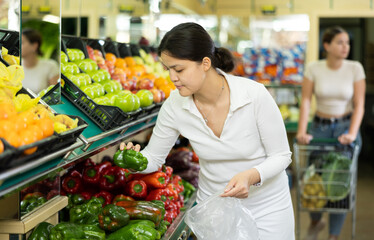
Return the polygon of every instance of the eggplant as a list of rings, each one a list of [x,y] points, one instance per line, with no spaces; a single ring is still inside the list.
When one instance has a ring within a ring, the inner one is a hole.
[[[177,172],[190,169],[192,164],[192,158],[193,154],[192,152],[184,151],[176,151],[168,156],[166,160],[165,165],[169,166],[173,168],[174,172]]]

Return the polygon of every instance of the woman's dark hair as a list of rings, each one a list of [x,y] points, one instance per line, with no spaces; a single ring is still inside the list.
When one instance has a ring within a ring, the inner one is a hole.
[[[40,57],[41,56],[43,55],[40,49],[40,47],[42,43],[42,37],[39,31],[38,31],[34,29],[27,28],[22,31],[22,35],[23,35],[27,38],[29,42],[33,44],[33,43],[37,43],[38,45],[37,49],[37,53]]]
[[[228,49],[220,47],[221,48],[216,48],[212,39],[205,29],[201,26],[195,23],[187,22],[189,23],[183,23],[176,26],[166,33],[161,42],[158,48],[158,56],[163,52],[167,52],[167,54],[175,58],[189,60],[197,62],[201,62],[204,57],[210,57],[213,67],[221,69],[225,72],[231,72],[234,68],[234,59],[231,53]]]
[[[334,37],[339,34],[342,33],[346,33],[346,30],[339,26],[336,26],[326,29],[322,37],[322,43],[331,43]]]

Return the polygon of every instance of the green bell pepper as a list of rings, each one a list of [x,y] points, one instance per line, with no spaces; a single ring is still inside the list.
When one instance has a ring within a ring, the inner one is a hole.
[[[160,224],[157,228],[157,232],[158,230],[159,232],[162,237],[166,231],[167,231],[168,227],[170,224],[168,221],[164,220],[162,220]]]
[[[96,198],[94,197],[91,199],[86,203],[72,207],[69,211],[70,218],[70,222],[75,223],[87,224],[91,224],[98,225],[98,216],[100,212],[101,214],[102,208],[102,203],[103,203],[102,199]]]
[[[36,208],[42,205],[47,202],[47,199],[43,196],[39,196],[41,197],[32,197],[25,199],[20,202],[20,205],[21,215],[24,215],[32,211]]]
[[[54,227],[51,223],[45,222],[41,222],[35,227],[30,236],[28,239],[29,240],[49,240],[49,237],[51,229]]]
[[[65,222],[61,222],[52,228],[50,234],[50,240],[69,240],[73,238],[79,239],[81,238],[85,238],[85,234],[83,229],[80,225],[72,223]]]
[[[107,237],[107,240],[157,240],[161,238],[161,236],[159,232],[153,227],[149,226],[149,224],[153,224],[154,227],[154,225],[151,221],[145,220],[137,220],[137,222],[134,222],[130,221],[130,223],[124,227],[111,234]]]
[[[70,209],[75,206],[77,205],[81,205],[81,204],[85,203],[85,198],[80,194],[68,194],[68,204],[66,208],[69,209]]]
[[[95,225],[87,224],[86,224],[82,225],[82,227],[85,235],[85,239],[96,240],[105,240],[106,235],[104,230]]]
[[[117,206],[113,204],[108,204],[103,208],[102,212],[98,215],[98,219],[100,227],[105,230],[111,231],[115,231],[128,224],[130,219],[130,216],[129,216],[124,208]]]
[[[127,149],[129,150],[122,150],[124,151],[119,150],[116,152],[113,158],[114,164],[122,168],[131,169],[137,171],[142,171],[146,169],[148,164],[148,162],[147,158],[142,155],[141,153],[131,149]]]

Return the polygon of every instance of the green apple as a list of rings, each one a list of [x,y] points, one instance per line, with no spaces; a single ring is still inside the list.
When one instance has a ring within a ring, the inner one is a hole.
[[[101,75],[103,79],[103,81],[108,80],[112,79],[111,78],[111,75],[110,74],[107,70],[103,69],[99,69],[98,71]]]
[[[78,57],[74,51],[73,49],[69,48],[67,48],[67,53],[69,57],[69,58],[71,61],[75,61],[79,59],[76,58]]]
[[[108,98],[109,98],[110,102],[110,105],[114,106],[115,102],[115,100],[119,95],[116,93],[109,93],[104,96]]]
[[[133,58],[135,61],[137,65],[144,65],[144,61],[141,57],[137,56],[133,56]]]
[[[79,49],[72,49],[76,55],[76,60],[81,60],[85,59],[85,56],[83,51]]]
[[[126,112],[130,112],[134,110],[135,104],[135,99],[133,95],[134,94],[128,94],[124,95],[120,95],[115,98],[115,100],[114,105],[120,108],[122,111]]]
[[[81,89],[89,98],[93,99],[97,96],[96,95],[93,88],[92,89],[92,85],[89,85],[81,87]]]
[[[104,88],[107,93],[112,93],[117,92],[116,86],[115,86],[114,82],[110,80],[105,80],[107,81],[100,82],[100,83]]]
[[[101,84],[97,83],[92,83],[91,86],[94,90],[95,94],[95,97],[99,97],[105,95],[105,90],[103,86]]]
[[[135,99],[135,105],[133,111],[138,110],[140,107],[140,101],[139,97],[135,94],[133,94],[133,95]]]
[[[104,96],[100,96],[102,97],[99,97],[92,100],[98,104],[103,105],[111,105],[111,101],[108,97]]]
[[[81,70],[85,72],[89,72],[93,71],[93,66],[91,62],[86,60],[89,60],[87,59],[83,59],[85,60],[81,60],[76,62],[78,66]]]
[[[121,83],[117,81],[113,80],[111,80],[113,85],[115,86],[115,92],[121,91],[123,89]]]
[[[67,63],[68,62],[68,58],[66,54],[62,51],[61,50],[60,57],[61,61],[60,59],[62,65],[62,63]]]
[[[66,74],[64,73],[76,74],[80,73],[79,67],[77,66],[78,65],[72,62],[69,62],[64,64],[66,66],[64,66],[65,68],[63,73]]]
[[[153,102],[153,95],[150,91],[145,89],[141,89],[135,94],[139,97],[140,101],[140,107],[145,107],[150,106]]]

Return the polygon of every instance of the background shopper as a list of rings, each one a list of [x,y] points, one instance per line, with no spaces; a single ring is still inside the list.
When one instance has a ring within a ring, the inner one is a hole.
[[[361,147],[361,139],[359,131],[360,126],[364,113],[365,91],[365,74],[362,65],[356,61],[346,60],[350,50],[349,37],[348,33],[340,27],[334,27],[326,30],[322,38],[322,43],[327,55],[325,59],[314,62],[308,65],[305,73],[305,77],[302,86],[302,97],[298,130],[296,137],[299,144],[309,144],[312,138],[335,138],[342,144],[347,145],[356,140]],[[329,232],[331,240],[337,239],[343,226],[346,214],[329,214]],[[321,221],[322,213],[311,213],[311,224],[308,231],[307,240],[313,240],[317,239],[318,234],[323,228],[325,223]],[[316,98],[316,112],[309,133],[307,133],[308,117],[313,93]]]
[[[200,25],[193,23],[184,23],[175,27],[165,35],[158,48],[161,63],[169,70],[171,80],[176,85],[177,91],[173,91],[160,110],[155,128],[148,144],[142,152],[149,159],[149,165],[145,172],[155,171],[164,163],[167,156],[180,134],[188,139],[199,158],[200,168],[197,201],[199,202],[217,192],[224,190],[223,197],[235,197],[243,199],[243,204],[254,214],[261,240],[294,240],[294,217],[287,176],[285,170],[291,161],[291,157],[284,122],[275,101],[263,85],[245,78],[237,77],[225,73],[232,71],[234,67],[233,58],[229,51],[223,48],[216,48],[210,36]],[[126,147],[140,151],[140,146],[128,143]],[[121,149],[125,147],[123,142]]]
[[[42,43],[42,36],[37,30],[33,29],[24,29],[22,32],[22,42],[21,46],[22,60],[22,65],[24,69],[25,77],[22,83],[24,87],[31,89],[34,93],[38,94],[41,90],[45,89],[50,85],[55,85],[59,78],[60,73],[59,68],[57,62],[51,59],[45,59],[41,58],[42,54],[40,47]]]

